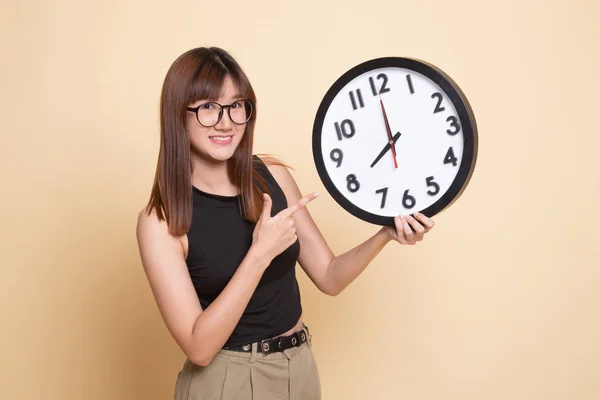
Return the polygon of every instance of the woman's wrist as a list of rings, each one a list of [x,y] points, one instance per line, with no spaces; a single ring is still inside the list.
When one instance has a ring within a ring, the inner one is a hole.
[[[247,257],[251,264],[258,267],[263,271],[269,266],[272,260],[267,254],[255,245],[252,245],[247,253]]]
[[[386,244],[391,241],[393,240],[393,238],[391,234],[391,228],[383,225],[377,234],[381,236],[384,241],[384,244]]]

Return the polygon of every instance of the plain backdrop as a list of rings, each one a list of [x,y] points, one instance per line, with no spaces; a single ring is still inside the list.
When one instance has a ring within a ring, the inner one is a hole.
[[[162,81],[174,58],[193,47],[214,45],[228,50],[244,67],[259,97],[255,153],[274,153],[294,167],[293,174],[303,192],[319,191],[322,195],[308,207],[336,255],[348,250],[374,234],[378,228],[354,218],[335,203],[320,181],[312,159],[311,136],[315,113],[325,92],[340,75],[358,63],[383,55],[420,58],[441,67],[460,85],[473,107],[479,128],[479,157],[471,183],[457,202],[435,218],[436,226],[421,243],[412,247],[390,243],[355,282],[336,298],[320,294],[298,267],[306,322],[312,331],[325,399],[492,400],[590,400],[600,398],[599,246],[600,160],[599,98],[600,90],[600,5],[592,0],[420,1],[156,1],[2,1],[0,15],[0,399],[93,400],[143,400],[172,398],[175,378],[185,358],[164,327],[141,266],[135,236],[136,216],[148,199],[158,152],[158,106]]]

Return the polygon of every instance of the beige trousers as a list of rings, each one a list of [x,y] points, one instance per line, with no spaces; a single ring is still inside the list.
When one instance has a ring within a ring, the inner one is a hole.
[[[186,359],[182,369],[177,377],[174,400],[321,400],[320,380],[310,341],[300,346],[264,356],[258,349],[257,343],[252,343],[252,352],[245,353],[226,350],[221,350],[207,367],[199,366]]]

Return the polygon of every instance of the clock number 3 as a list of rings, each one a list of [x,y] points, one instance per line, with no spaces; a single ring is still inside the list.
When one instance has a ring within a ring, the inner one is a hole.
[[[449,135],[453,136],[460,132],[460,125],[459,125],[457,117],[453,116],[449,116],[445,121],[450,122],[450,126],[455,129],[447,129],[446,131]]]
[[[350,192],[354,193],[358,191],[360,187],[360,183],[357,180],[355,175],[353,174],[349,174],[346,179],[347,181],[347,188]]]

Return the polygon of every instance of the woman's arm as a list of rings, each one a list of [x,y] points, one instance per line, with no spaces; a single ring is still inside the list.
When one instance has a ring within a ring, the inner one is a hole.
[[[293,218],[295,214],[303,209],[316,195],[311,193],[271,218],[272,201],[269,196],[265,195],[263,210],[253,232],[252,244],[245,257],[225,288],[204,311],[201,306],[190,278],[185,259],[183,243],[184,238],[171,236],[166,221],[159,221],[155,213],[148,214],[143,210],[138,216],[137,237],[142,263],[160,312],[169,331],[189,359],[196,364],[203,366],[208,365],[230,336],[240,319],[265,270],[274,258],[294,243],[297,239]]]
[[[201,366],[208,365],[230,336],[242,315],[265,269],[269,265],[269,260],[250,250],[234,275],[223,291],[206,310],[202,309],[187,269],[181,238],[176,238],[169,234],[166,222],[158,220],[155,213],[149,215],[143,210],[139,215],[137,229],[137,239],[143,266],[162,317],[169,331],[181,349],[192,362]]]
[[[423,239],[423,235],[431,229],[434,224],[432,220],[421,214],[416,214],[417,219],[409,216],[395,218],[396,229],[388,227],[383,227],[373,236],[354,248],[340,255],[335,256],[306,208],[293,215],[298,237],[301,243],[299,263],[312,281],[322,292],[333,296],[338,294],[350,284],[369,264],[388,242],[393,240],[403,244],[408,244],[412,245]],[[288,201],[292,203],[301,197],[300,191],[294,179],[286,167],[278,165],[267,165],[269,169],[283,190]]]

